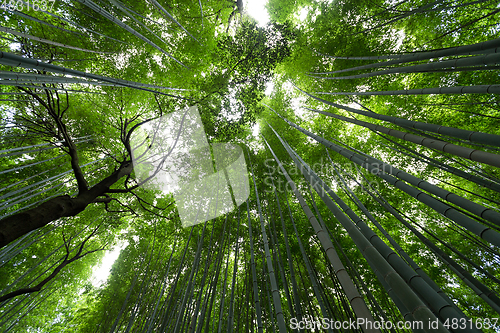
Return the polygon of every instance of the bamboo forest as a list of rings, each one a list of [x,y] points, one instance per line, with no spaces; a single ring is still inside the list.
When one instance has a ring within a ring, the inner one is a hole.
[[[61,0],[0,0],[0,332],[186,332],[190,333],[383,332],[500,332],[500,3],[492,0]],[[157,130],[161,124],[181,123],[182,130]]]

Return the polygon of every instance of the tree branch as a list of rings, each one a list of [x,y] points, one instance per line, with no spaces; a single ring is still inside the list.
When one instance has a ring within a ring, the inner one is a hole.
[[[84,174],[79,165],[79,159],[77,150],[75,145],[67,131],[65,124],[62,121],[62,115],[60,111],[58,116],[51,105],[51,95],[47,89],[45,89],[48,101],[47,103],[36,94],[22,87],[17,87],[21,90],[30,95],[34,98],[47,110],[49,114],[55,122],[57,126],[58,130],[62,137],[67,143],[68,153],[71,159],[71,164],[77,183],[79,192],[81,193],[88,190],[88,184],[85,178]],[[56,104],[55,103],[52,97],[52,104]]]
[[[175,202],[172,202],[169,204],[164,208],[159,208],[156,206],[147,202],[134,192],[130,191],[136,198],[143,209],[152,214],[158,217],[169,220],[171,219],[161,214],[159,214],[150,209],[145,207],[143,204],[144,203],[156,209],[161,210],[165,210]]]
[[[65,256],[63,261],[56,267],[52,273],[39,283],[36,286],[18,289],[18,290],[8,293],[0,297],[0,303],[1,303],[14,297],[22,295],[40,291],[42,287],[58,275],[63,268],[75,261],[82,258],[87,255],[95,252],[105,250],[104,246],[100,248],[93,250],[87,251],[82,254],[84,248],[87,241],[95,235],[101,225],[99,225],[93,230],[91,234],[84,239],[79,248],[77,253],[70,259],[68,259],[69,255],[69,245],[65,239],[63,235],[64,243],[67,253]]]
[[[139,216],[131,207],[127,205],[122,203],[121,201],[116,198],[113,198],[106,194],[104,194],[105,198],[96,198],[93,203],[103,203],[105,204],[105,208],[107,212],[116,213],[123,213],[128,212],[123,210],[122,211],[112,210],[109,209],[109,204],[113,201],[115,201],[123,207],[127,209],[127,210],[134,215]]]

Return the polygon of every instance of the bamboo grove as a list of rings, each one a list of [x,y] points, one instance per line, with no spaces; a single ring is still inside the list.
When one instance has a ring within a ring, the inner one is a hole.
[[[492,1],[383,1],[269,0],[266,6],[271,22],[261,25],[246,13],[243,1],[44,0],[3,2],[0,30],[0,143],[0,330],[7,332],[496,332],[500,330],[500,94],[498,2]],[[196,104],[210,142],[231,142],[243,147],[251,189],[247,201],[226,215],[183,229],[173,195],[144,187],[134,173],[131,136],[155,118]],[[100,282],[95,273],[111,251],[119,254],[108,276]]]

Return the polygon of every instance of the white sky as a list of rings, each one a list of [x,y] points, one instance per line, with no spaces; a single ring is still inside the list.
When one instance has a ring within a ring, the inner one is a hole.
[[[301,12],[297,14],[299,15],[297,15],[300,21],[303,22],[306,20],[308,12],[309,12],[309,8],[308,7],[304,7],[299,11]]]
[[[255,123],[253,127],[252,128],[252,135],[257,139],[258,139],[260,131],[260,127],[258,123]]]
[[[269,16],[265,7],[267,0],[245,0],[244,3],[247,13],[255,19],[256,19],[260,26],[264,26],[265,24],[269,22]]]
[[[102,259],[100,267],[94,268],[92,277],[91,282],[94,287],[98,287],[107,281],[112,266],[118,257],[122,249],[126,247],[127,243],[123,243],[118,245],[111,251],[107,251]]]

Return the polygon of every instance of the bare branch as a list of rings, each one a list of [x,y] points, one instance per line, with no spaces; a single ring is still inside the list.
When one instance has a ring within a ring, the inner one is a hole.
[[[103,194],[104,198],[96,198],[93,203],[104,203],[106,211],[112,213],[124,213],[128,211],[123,211],[111,210],[109,208],[109,204],[113,201],[115,201],[123,207],[127,209],[127,210],[134,215],[139,216],[131,207],[127,205],[122,203],[121,201],[116,198],[113,198],[106,194]]]
[[[154,94],[154,97],[160,111],[160,118],[163,114],[163,111],[159,101],[158,98],[157,94]]]
[[[131,191],[132,194],[140,201],[156,209],[161,210],[165,210],[173,204],[175,202],[172,202],[165,207],[163,208],[161,208],[150,203],[141,198],[140,196],[135,193]]]
[[[66,107],[61,113],[61,117],[63,117],[65,112],[69,109],[69,95],[67,90],[65,90],[66,100]],[[61,88],[65,88],[64,87],[61,83]]]
[[[70,249],[69,248],[70,244],[66,239],[65,231],[64,230],[64,226],[65,222],[63,222],[62,229],[62,235],[65,248],[66,252],[66,254],[64,258],[65,260],[69,257],[70,253]]]
[[[84,192],[88,190],[88,184],[82,171],[79,165],[79,160],[78,153],[76,147],[67,131],[65,124],[62,122],[61,115],[57,115],[54,110],[51,104],[56,105],[51,94],[48,89],[45,89],[46,97],[47,95],[48,104],[41,98],[36,94],[22,87],[17,87],[19,89],[35,98],[47,111],[56,123],[58,130],[58,132],[66,142],[68,150],[67,152],[71,158],[71,165],[77,182],[78,188],[80,193]],[[59,138],[58,135],[55,136]]]
[[[18,290],[8,293],[0,297],[0,303],[12,298],[20,295],[27,294],[40,291],[42,287],[58,275],[60,271],[68,265],[77,260],[82,258],[87,255],[95,252],[104,250],[106,246],[93,250],[87,251],[82,254],[84,248],[87,241],[95,235],[101,225],[98,225],[93,231],[81,244],[77,253],[70,259],[68,259],[69,252],[67,253],[62,262],[56,267],[52,273],[39,283],[36,286],[18,289]],[[66,240],[64,245],[67,246]]]
[[[130,193],[132,193],[136,198],[143,209],[152,214],[158,217],[170,220],[168,217],[157,213],[144,206],[143,203],[147,204],[156,209],[165,210],[175,202],[172,202],[164,208],[162,209],[155,206],[149,203],[143,199],[141,198],[135,193],[131,191]]]

